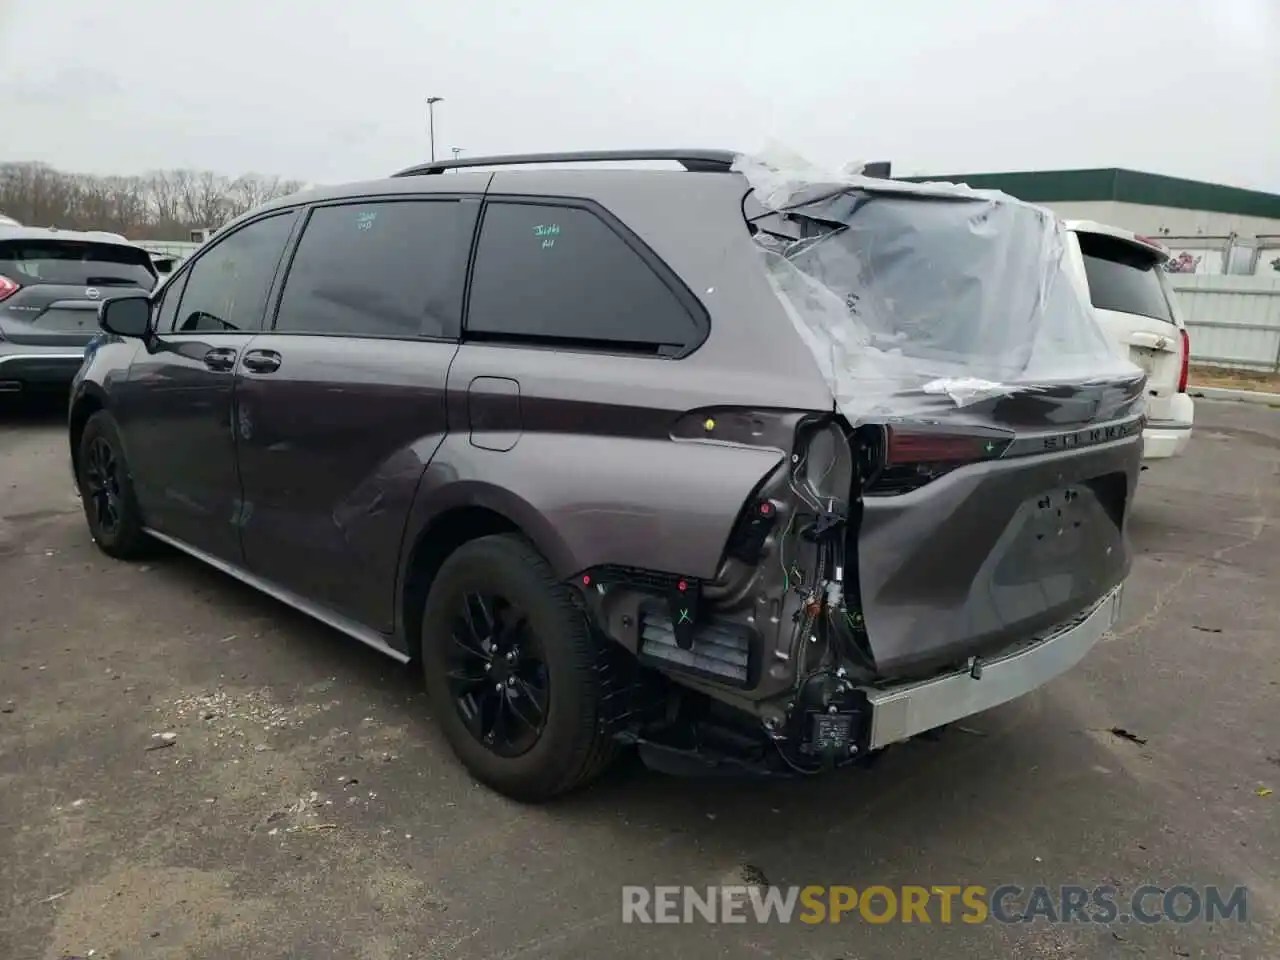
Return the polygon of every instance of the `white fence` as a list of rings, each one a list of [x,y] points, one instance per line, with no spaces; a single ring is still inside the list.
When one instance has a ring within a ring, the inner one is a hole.
[[[1170,274],[1169,278],[1177,294],[1179,305],[1184,316],[1191,341],[1192,362],[1275,372],[1280,372],[1280,278],[1240,276]]]

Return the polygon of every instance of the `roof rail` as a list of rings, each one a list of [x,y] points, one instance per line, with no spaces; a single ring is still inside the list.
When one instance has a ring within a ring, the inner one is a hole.
[[[461,168],[552,163],[649,161],[676,161],[690,172],[728,172],[737,155],[734,151],[701,149],[679,150],[645,149],[641,150],[617,150],[519,154],[470,157],[463,159],[443,160],[412,166],[391,175],[397,177],[440,174],[448,170]]]

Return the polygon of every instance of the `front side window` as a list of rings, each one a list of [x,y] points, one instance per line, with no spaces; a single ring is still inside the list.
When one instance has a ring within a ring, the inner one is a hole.
[[[416,199],[342,204],[315,209],[306,224],[286,278],[275,322],[276,332],[326,335],[401,338],[456,338],[459,329],[467,260],[479,204],[478,200]]]
[[[274,275],[288,240],[296,213],[289,211],[253,222],[219,240],[196,260],[187,274],[174,327],[174,333],[195,333],[253,331],[261,329],[267,298]]]
[[[159,290],[159,299],[156,316],[155,330],[160,333],[172,332],[178,312],[178,307],[189,275],[188,271],[166,282],[164,286]]]
[[[519,202],[493,202],[487,205],[482,223],[467,320],[467,334],[476,339],[559,342],[656,354],[675,353],[697,344],[701,333],[689,310],[641,254],[592,211],[583,208]]]

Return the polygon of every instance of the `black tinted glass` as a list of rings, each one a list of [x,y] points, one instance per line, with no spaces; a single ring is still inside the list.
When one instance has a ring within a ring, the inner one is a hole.
[[[1173,323],[1170,307],[1161,279],[1161,268],[1155,255],[1132,244],[1110,237],[1082,232],[1077,234],[1082,251],[1093,307],[1152,318]]]
[[[0,273],[22,285],[51,284],[104,288],[109,287],[128,287],[150,291],[157,280],[149,267],[150,255],[139,248],[89,242],[48,240],[0,242]]]
[[[467,258],[479,201],[416,200],[361,203],[315,209],[308,221],[289,269],[275,323],[276,331],[379,337],[456,337],[459,327]]]
[[[586,209],[519,203],[489,203],[482,226],[468,312],[468,333],[491,337],[550,338],[587,343],[613,343],[646,351],[687,346],[699,337],[695,323],[679,299],[636,250],[596,215]]]
[[[219,240],[192,265],[182,296],[174,331],[178,333],[254,330],[261,329],[266,298],[293,224],[294,215],[291,211],[254,222]]]
[[[185,273],[167,282],[158,294],[159,300],[155,326],[156,332],[172,332],[179,305],[189,274]]]

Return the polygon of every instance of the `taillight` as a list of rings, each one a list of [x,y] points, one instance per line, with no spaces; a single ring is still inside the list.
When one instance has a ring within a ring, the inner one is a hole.
[[[15,293],[20,289],[20,285],[6,276],[0,275],[0,301],[4,300]]]
[[[886,464],[891,465],[922,463],[949,463],[958,464],[986,459],[1003,451],[1009,440],[962,434],[942,434],[902,429],[889,426],[887,430]]]
[[[934,430],[912,426],[886,425],[884,429],[884,444],[879,467],[868,479],[863,492],[868,495],[890,495],[910,492],[959,467],[1000,457],[1012,441],[1012,437],[998,433]]]
[[[1189,371],[1190,349],[1189,334],[1185,328],[1180,328],[1182,353],[1179,377],[1177,389],[1177,393],[1186,393],[1188,386]]]

